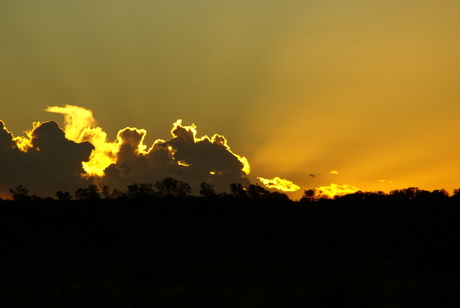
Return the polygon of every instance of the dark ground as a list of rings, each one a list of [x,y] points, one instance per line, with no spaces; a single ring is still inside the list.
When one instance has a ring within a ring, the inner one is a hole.
[[[459,227],[460,203],[426,204],[341,204],[337,202],[318,204],[288,202],[279,204],[233,199],[198,199],[194,198],[145,201],[119,201],[77,202],[37,201],[26,204],[0,202],[0,307],[196,307],[458,307],[460,303]]]

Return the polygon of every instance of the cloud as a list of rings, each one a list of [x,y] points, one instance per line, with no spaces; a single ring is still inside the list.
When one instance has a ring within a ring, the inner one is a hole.
[[[173,125],[171,132],[172,138],[167,141],[159,139],[147,150],[143,142],[146,132],[142,130],[127,128],[119,132],[118,137],[121,143],[116,162],[108,167],[105,171],[105,175],[101,182],[107,185],[124,186],[134,182],[154,182],[168,176],[173,177],[190,184],[193,191],[197,192],[201,182],[207,182],[214,185],[216,191],[227,191],[230,183],[241,183],[246,186],[249,184],[245,170],[249,172],[249,164],[245,158],[235,154],[231,151],[224,137],[216,134],[211,139],[207,136],[196,138],[197,132],[195,125],[187,126],[182,125],[182,121],[178,120]]]
[[[392,180],[388,180],[380,179],[379,182],[382,183],[393,183],[393,181]]]
[[[205,182],[213,184],[216,191],[228,191],[231,183],[241,183],[244,187],[249,185],[248,175],[251,169],[246,158],[232,152],[224,136],[216,134],[211,137],[206,136],[198,137],[197,128],[194,124],[188,126],[182,124],[182,119],[173,123],[170,140],[157,139],[149,148],[144,142],[147,130],[130,127],[120,129],[115,140],[109,141],[103,129],[98,127],[91,111],[78,106],[66,105],[62,107],[55,106],[47,107],[47,111],[64,115],[64,129],[60,129],[56,122],[33,123],[33,128],[26,132],[25,136],[15,137],[7,129],[4,123],[0,120],[0,194],[5,197],[10,189],[22,184],[32,193],[42,196],[54,196],[57,191],[62,190],[73,192],[78,188],[89,184],[108,185],[114,188],[124,189],[134,183],[153,183],[169,176],[188,183],[192,188],[192,193],[198,194],[200,183]]]
[[[332,183],[328,186],[324,186],[317,188],[315,188],[315,195],[318,197],[324,197],[333,198],[334,196],[351,194],[356,192],[360,190],[359,189],[348,184],[340,185],[333,183]]]
[[[82,163],[87,176],[103,176],[105,168],[116,162],[117,155],[121,143],[119,138],[111,143],[107,139],[107,134],[99,127],[97,127],[97,123],[91,111],[78,106],[66,105],[62,107],[56,106],[47,107],[46,111],[65,115],[64,116],[64,130],[66,138],[78,143],[87,141],[91,143],[94,147],[90,157],[89,161]]]
[[[31,193],[44,196],[53,196],[57,190],[66,190],[73,192],[78,188],[94,183],[124,190],[128,184],[147,182],[152,183],[169,176],[190,184],[193,192],[198,193],[200,184],[204,181],[214,185],[215,191],[228,191],[230,183],[240,183],[244,186],[250,185],[247,176],[251,170],[246,158],[232,152],[225,137],[220,135],[197,137],[197,127],[193,124],[189,126],[183,125],[181,120],[174,122],[171,131],[172,138],[168,140],[157,139],[149,148],[143,143],[147,130],[130,127],[122,128],[114,141],[109,141],[105,132],[99,127],[90,110],[78,106],[66,105],[62,107],[55,106],[47,107],[47,111],[64,115],[64,129],[60,128],[55,122],[33,123],[33,128],[26,132],[26,136],[14,137],[2,121],[0,128],[0,194],[6,195],[9,189],[21,184],[27,187]]]
[[[55,122],[34,123],[33,128],[27,132],[27,137],[18,137],[14,138],[12,133],[8,131],[4,123],[0,121],[0,153],[1,157],[0,164],[0,194],[7,195],[8,189],[13,188],[20,184],[25,186],[33,193],[44,196],[54,196],[55,192],[61,190],[74,190],[87,182],[80,177],[83,172],[82,162],[88,160],[93,147],[89,142],[77,143],[66,139],[64,133]]]
[[[273,179],[266,179],[261,177],[257,177],[262,183],[262,184],[268,188],[272,188],[280,190],[286,192],[292,192],[296,191],[300,189],[300,187],[292,182],[285,179],[282,179],[278,177],[274,177]]]
[[[337,175],[340,173],[338,171],[334,170],[333,170],[328,173],[331,175]]]

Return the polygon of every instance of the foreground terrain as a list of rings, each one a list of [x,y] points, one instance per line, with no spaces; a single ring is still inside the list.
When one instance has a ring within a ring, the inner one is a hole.
[[[369,202],[349,201],[305,202],[242,200],[235,198],[161,198],[153,200],[96,201],[67,201],[44,200],[26,202],[4,201],[0,203],[0,307],[84,307],[89,305],[99,307],[192,307],[290,307],[294,306],[379,307],[457,306],[460,298],[460,270],[458,250],[460,203],[453,199],[442,202]]]

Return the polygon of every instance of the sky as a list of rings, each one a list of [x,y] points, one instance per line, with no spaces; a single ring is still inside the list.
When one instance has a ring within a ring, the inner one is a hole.
[[[305,188],[338,187],[375,191],[414,187],[430,190],[444,188],[450,191],[460,187],[460,143],[458,139],[460,107],[460,57],[460,2],[452,0],[322,1],[267,0],[191,1],[85,1],[34,0],[0,1],[0,119],[12,137],[25,136],[35,122],[55,121],[59,127],[48,124],[41,128],[55,141],[65,129],[65,113],[45,111],[51,107],[78,106],[91,112],[92,126],[107,134],[107,143],[116,142],[118,132],[128,127],[142,129],[143,143],[148,149],[160,138],[166,148],[176,136],[170,132],[177,120],[182,118],[182,127],[197,140],[206,135],[212,145],[214,133],[224,137],[233,166],[240,169],[238,157],[247,159],[251,170],[242,181],[264,184],[258,178],[288,180],[300,188],[289,197],[299,198]],[[1,181],[0,190],[20,184],[12,172],[31,175],[22,168],[14,171],[4,166],[0,173]],[[65,139],[58,141],[86,158],[92,151],[91,145]],[[80,165],[69,162],[69,174],[76,174]],[[221,157],[207,152],[204,157]],[[5,142],[12,139],[3,133]]]

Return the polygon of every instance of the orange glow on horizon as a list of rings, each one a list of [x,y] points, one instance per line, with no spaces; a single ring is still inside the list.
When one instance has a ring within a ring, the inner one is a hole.
[[[354,193],[361,190],[348,184],[340,185],[333,183],[332,183],[328,186],[322,186],[318,188],[315,188],[315,196],[318,197],[322,197],[333,198],[336,196],[340,196]]]
[[[442,188],[452,192],[460,187],[460,142],[456,142],[460,124],[460,92],[457,82],[460,78],[460,17],[460,1],[334,1],[292,1],[284,2],[255,0],[229,2],[205,1],[195,6],[191,1],[178,6],[176,1],[143,1],[134,6],[125,1],[94,2],[90,10],[84,1],[63,1],[57,10],[53,1],[3,1],[0,35],[3,39],[0,71],[2,114],[14,134],[7,140],[17,156],[33,156],[39,151],[37,142],[31,138],[40,120],[56,119],[67,139],[78,143],[89,142],[85,154],[75,162],[77,179],[82,175],[89,181],[113,181],[125,185],[132,173],[120,175],[122,168],[130,169],[129,160],[138,158],[136,168],[145,163],[155,175],[168,172],[178,177],[196,173],[205,180],[225,183],[228,174],[262,185],[257,176],[283,176],[302,188],[288,195],[300,199],[304,189],[330,187],[331,183],[350,184],[364,191],[384,191],[413,187],[431,191]],[[183,151],[170,147],[171,133],[184,134],[189,142]],[[230,160],[212,154],[199,156],[209,139],[210,147]],[[135,139],[118,139],[118,133],[124,131]],[[194,165],[180,167],[179,162]],[[193,142],[205,141],[195,147]],[[38,156],[46,156],[42,149]],[[191,148],[193,156],[186,153]]]

